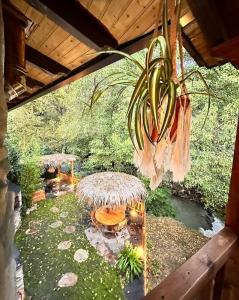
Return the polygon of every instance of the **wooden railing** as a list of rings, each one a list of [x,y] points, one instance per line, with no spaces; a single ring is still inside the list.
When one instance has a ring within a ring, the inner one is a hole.
[[[239,300],[239,273],[239,255],[238,236],[229,229],[228,228],[224,228],[203,246],[202,248],[175,271],[168,276],[164,281],[144,297],[144,300],[222,300],[220,299],[227,300],[235,299]]]

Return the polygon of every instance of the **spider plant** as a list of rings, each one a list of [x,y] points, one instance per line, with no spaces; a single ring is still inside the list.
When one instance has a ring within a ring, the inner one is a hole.
[[[209,96],[208,112],[210,107],[210,94],[208,85],[199,71],[195,71],[184,75],[183,62],[181,59],[182,76],[179,79],[176,73],[176,50],[177,38],[180,34],[179,18],[180,14],[180,0],[167,0],[163,0],[162,23],[162,34],[151,39],[147,48],[144,66],[132,56],[120,51],[112,49],[105,49],[99,52],[99,54],[108,53],[110,54],[115,53],[122,55],[135,65],[140,75],[131,70],[126,74],[122,72],[117,72],[109,75],[96,84],[88,107],[92,108],[105,91],[117,85],[122,85],[121,93],[130,86],[134,88],[129,104],[127,112],[128,126],[129,135],[136,150],[144,150],[145,137],[154,145],[159,143],[162,139],[168,136],[174,119],[176,103],[180,96],[187,95],[186,83],[188,79],[194,75],[197,75],[204,85],[206,89],[205,93]],[[170,2],[169,8],[173,6],[170,17],[171,21],[175,21],[169,27],[168,20],[168,1]],[[158,55],[154,55],[158,49],[160,50]],[[111,83],[105,84],[108,80]]]
[[[134,278],[138,278],[143,272],[144,268],[144,264],[142,259],[137,249],[132,246],[132,244],[127,244],[120,253],[117,261],[116,266],[119,270],[125,277],[126,281],[133,281]]]

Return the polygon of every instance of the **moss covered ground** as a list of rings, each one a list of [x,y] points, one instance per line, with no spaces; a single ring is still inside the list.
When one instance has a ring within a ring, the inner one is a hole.
[[[24,280],[27,299],[38,300],[65,300],[85,300],[98,299],[119,300],[124,298],[119,275],[114,267],[111,266],[107,263],[97,254],[95,249],[90,245],[84,233],[85,226],[81,222],[85,214],[84,207],[78,207],[76,195],[72,193],[57,198],[51,199],[38,203],[38,208],[23,219],[23,223],[16,235],[16,244],[20,252],[24,270]],[[68,272],[72,272],[78,275],[78,281],[76,285],[72,287],[66,287],[60,288],[57,284],[62,275]],[[74,260],[74,254],[77,249],[86,249],[89,253],[89,258],[84,262],[79,263]],[[62,241],[66,241],[69,240],[73,243],[70,248],[66,250],[58,250],[57,246]],[[38,233],[31,235],[27,235],[25,231],[37,221]],[[64,226],[72,225],[76,226],[76,231],[70,234],[63,231]],[[56,228],[52,228],[48,225],[59,220],[63,222],[62,226]],[[51,212],[53,206],[59,208],[59,212]],[[63,212],[69,212],[66,217],[59,216]]]

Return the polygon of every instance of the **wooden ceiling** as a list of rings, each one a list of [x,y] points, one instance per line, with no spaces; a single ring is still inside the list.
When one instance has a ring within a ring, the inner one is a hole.
[[[96,51],[102,47],[102,42],[106,46],[112,46],[131,53],[135,52],[144,48],[154,28],[159,8],[163,0],[59,0],[9,0],[12,4],[30,20],[27,30],[26,43],[26,48],[27,92],[7,103],[10,110],[23,104],[74,80],[78,79],[120,58],[116,55],[103,55],[96,57]],[[180,22],[183,30],[183,42],[185,47],[200,66],[212,67],[225,62],[220,58],[211,57],[208,43],[186,1],[183,2]],[[87,10],[77,9],[81,6]]]

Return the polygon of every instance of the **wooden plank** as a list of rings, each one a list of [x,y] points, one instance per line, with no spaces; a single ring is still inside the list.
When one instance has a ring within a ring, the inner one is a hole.
[[[37,50],[42,53],[48,56],[49,56],[49,52],[50,53],[53,51],[63,42],[69,37],[69,33],[68,33],[60,27],[57,27],[55,31],[51,33],[51,34],[48,38]]]
[[[49,57],[50,57],[55,60],[60,61],[58,62],[65,66],[64,62],[64,58],[72,49],[76,47],[76,46],[81,44],[77,39],[70,35],[58,46],[58,47],[50,53],[49,52]]]
[[[232,255],[226,264],[225,268],[225,272],[224,279],[225,277],[224,283],[221,300],[238,300],[239,298],[239,282],[238,278],[239,270],[239,243],[237,243],[236,247]]]
[[[48,38],[57,28],[57,25],[46,17],[43,17],[41,21],[30,35],[28,41],[27,39],[27,44],[32,47],[38,49]]]
[[[10,2],[24,14],[26,13],[28,6],[26,2],[22,0],[11,0]]]
[[[88,51],[79,57],[78,57],[73,61],[67,65],[68,68],[72,70],[81,65],[94,58],[97,54],[95,51],[96,50],[90,50]],[[96,55],[93,55],[94,54]]]
[[[63,0],[59,1],[55,0],[28,0],[28,3],[47,16],[55,23],[65,29],[65,30],[91,48],[98,49],[105,46],[117,47],[118,44],[117,41],[103,24],[101,24],[97,18],[96,18],[86,9],[80,3],[73,0]]]
[[[124,33],[138,20],[143,13],[145,9],[153,3],[153,0],[141,0],[143,1],[132,0],[130,4],[127,9],[117,22],[114,25],[111,30],[113,35],[119,40]]]
[[[211,299],[216,300],[220,300],[221,298],[223,289],[225,273],[225,264],[217,273],[215,279],[214,289],[213,294],[213,298]]]
[[[181,299],[186,300],[192,300],[203,288],[208,282],[214,278],[218,270],[223,266],[230,256],[236,246],[238,236],[227,228],[224,228],[210,240],[195,254],[190,258],[180,267],[176,271],[172,273],[159,285],[144,298],[146,300],[154,300],[158,299],[171,300],[177,300]]]
[[[88,47],[81,43],[78,44],[78,45],[73,48],[62,57],[59,60],[60,64],[61,63],[68,68],[71,69],[70,64],[71,66],[71,63],[77,59],[78,59],[84,55],[89,49]]]
[[[105,13],[111,1],[112,0],[102,0],[100,1],[92,1],[91,5],[90,5],[88,10],[98,19],[101,20],[101,19]]]
[[[239,175],[239,118],[238,120],[237,131],[235,145],[234,151],[234,155],[232,167],[231,177],[229,193],[228,201],[226,211],[226,222],[225,220],[226,225],[230,227],[236,232],[239,234],[239,181],[238,183]]]
[[[120,0],[120,6],[119,3],[117,0],[113,0],[115,1],[111,1],[110,4],[101,20],[104,25],[111,30],[111,29],[114,25],[125,12],[131,1],[132,0]]]
[[[66,68],[57,62],[51,59],[43,54],[39,52],[35,49],[27,45],[26,46],[26,60],[31,63],[52,74],[57,74],[62,73],[60,74],[65,74],[69,73],[69,69]]]
[[[128,27],[127,31],[122,34],[119,39],[120,43],[126,42],[130,40],[135,37],[137,37],[145,33],[153,26],[154,29],[155,25],[155,24],[158,13],[159,6],[159,1],[157,0],[155,1],[150,3],[150,4],[147,8],[143,10],[143,14],[139,17],[137,19],[130,27]]]
[[[194,299],[197,300],[212,300],[213,298],[214,281],[215,280],[210,280],[206,285],[200,292],[199,290],[198,296]],[[219,300],[218,298],[217,300]]]

